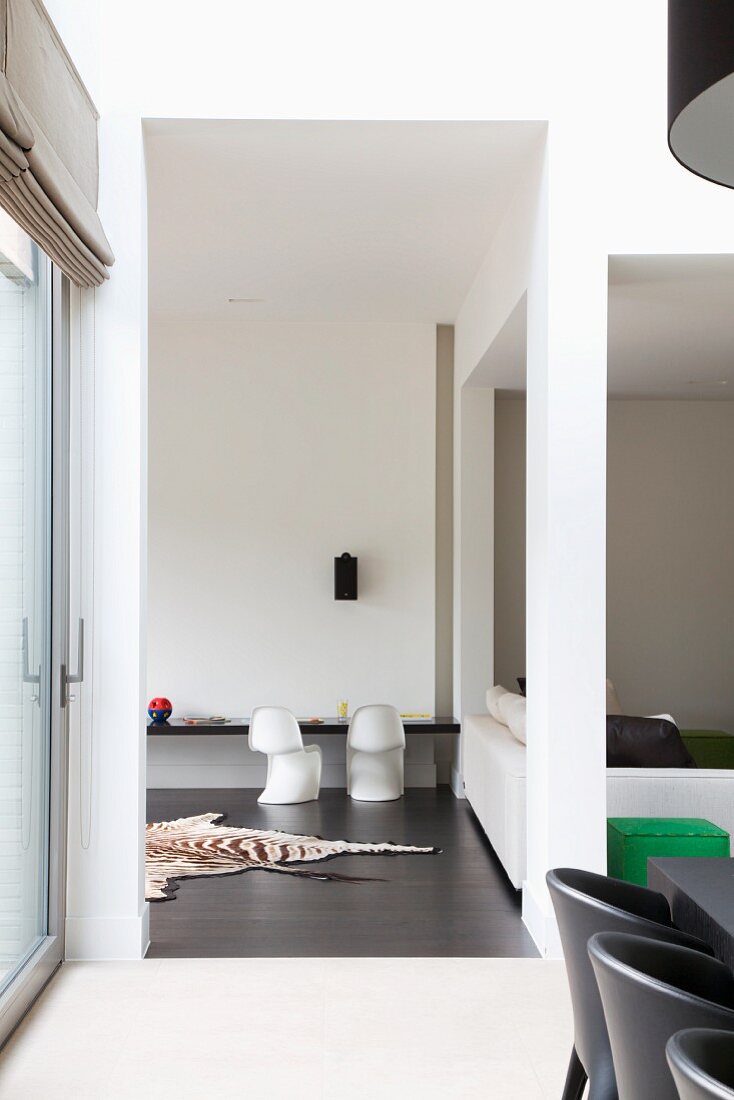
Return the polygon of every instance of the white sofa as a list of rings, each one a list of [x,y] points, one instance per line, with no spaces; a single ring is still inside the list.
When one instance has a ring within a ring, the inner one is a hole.
[[[466,716],[462,721],[461,750],[463,776],[466,796],[513,885],[519,890],[526,875],[526,747],[515,738],[509,728],[487,714]],[[607,769],[607,816],[656,816],[701,817],[711,820],[734,836],[734,771],[701,769]]]

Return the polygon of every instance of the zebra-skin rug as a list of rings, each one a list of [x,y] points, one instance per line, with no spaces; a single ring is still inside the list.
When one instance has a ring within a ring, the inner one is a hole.
[[[354,843],[344,840],[329,841],[318,837],[218,825],[223,814],[208,813],[173,821],[148,824],[146,828],[146,901],[170,901],[178,887],[177,880],[186,878],[235,874],[256,868],[318,879],[358,882],[370,880],[292,865],[321,861],[342,854],[438,854],[439,848],[407,846],[388,843]]]

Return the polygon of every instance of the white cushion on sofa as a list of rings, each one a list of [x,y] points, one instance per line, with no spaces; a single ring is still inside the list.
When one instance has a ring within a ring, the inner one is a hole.
[[[618,698],[614,684],[610,679],[606,679],[606,715],[621,715],[624,713]]]
[[[508,692],[500,698],[498,705],[499,714],[500,716],[499,720],[505,725],[509,727],[510,723],[510,714],[518,700],[525,702],[524,697],[516,693],[510,693]]]
[[[492,717],[496,720],[505,724],[504,720],[501,716],[498,705],[501,698],[509,692],[502,685],[495,685],[487,691],[486,696],[487,709]]]
[[[652,719],[665,720],[671,722],[677,728],[679,728],[677,723],[673,716],[667,713],[662,714],[654,715],[648,717]]]
[[[525,697],[518,695],[504,696],[500,703],[502,713],[511,732],[517,741],[524,745],[526,744],[526,715],[527,701]]]

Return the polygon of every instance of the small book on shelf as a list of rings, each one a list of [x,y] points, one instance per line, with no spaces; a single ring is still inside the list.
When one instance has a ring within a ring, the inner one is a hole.
[[[221,716],[184,716],[183,720],[184,724],[197,726],[200,725],[221,725],[229,722],[228,718]]]

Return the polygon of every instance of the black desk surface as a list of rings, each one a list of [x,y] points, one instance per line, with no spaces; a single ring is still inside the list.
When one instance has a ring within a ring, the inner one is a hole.
[[[201,724],[193,725],[185,724],[182,719],[172,719],[162,724],[149,723],[147,731],[149,736],[222,735],[246,735],[249,730],[249,718],[234,718],[225,724]],[[402,719],[406,734],[417,734],[460,733],[460,723],[453,717],[433,717],[429,719]],[[339,722],[336,718],[324,718],[323,723],[315,724],[299,718],[299,725],[303,733],[322,735],[326,734],[345,735],[348,728],[348,721]]]
[[[718,958],[734,969],[734,859],[689,857],[685,858],[653,858],[648,861],[648,886],[664,894],[669,902],[674,923],[681,929],[699,937],[709,944]]]

